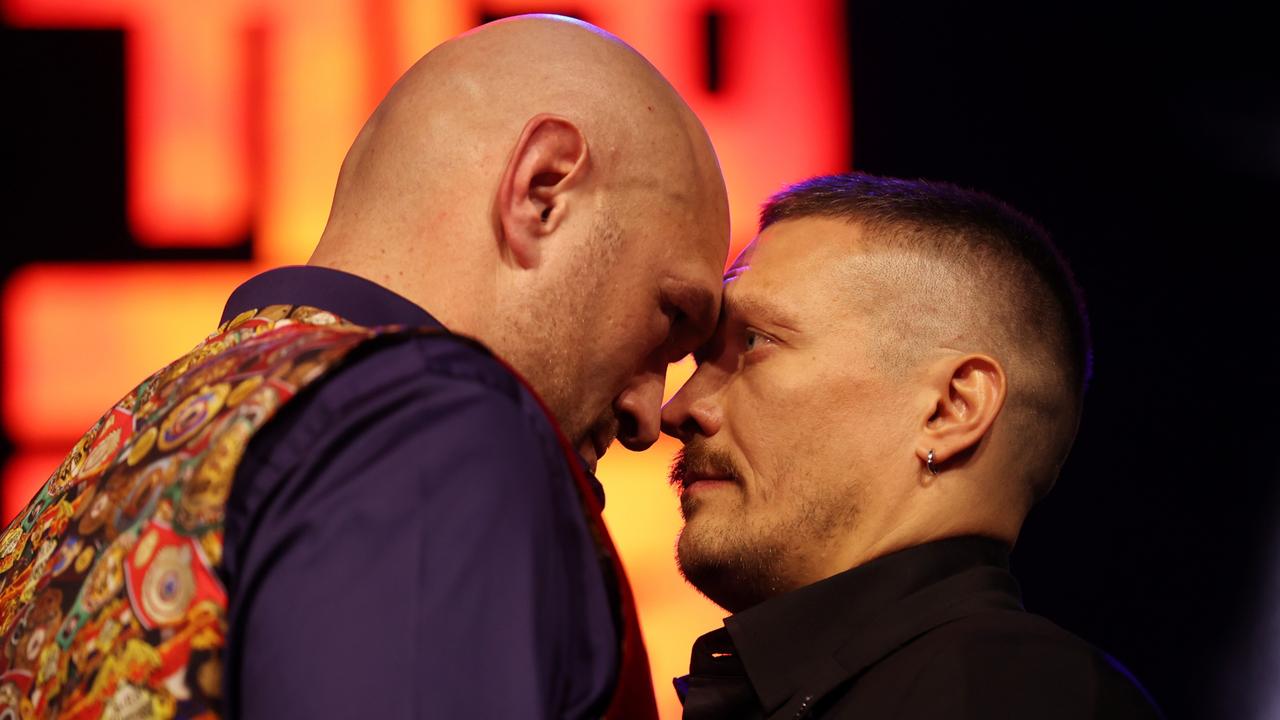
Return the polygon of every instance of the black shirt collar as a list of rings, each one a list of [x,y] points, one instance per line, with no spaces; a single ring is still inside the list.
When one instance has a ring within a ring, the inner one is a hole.
[[[999,541],[975,536],[946,539],[901,550],[818,582],[774,598],[725,619],[725,628],[703,636],[695,646],[695,665],[699,649],[724,653],[727,647],[735,653],[766,714],[787,702],[800,688],[812,686],[815,676],[834,663],[843,667],[830,669],[837,675],[848,670],[850,664],[872,664],[910,638],[921,622],[934,615],[940,603],[949,602],[929,589],[976,568],[988,568],[994,580],[981,580],[973,589],[994,589],[998,602],[1017,607],[1018,598],[1016,585],[1008,574],[1008,546]]]
[[[423,308],[378,284],[356,275],[333,269],[313,266],[288,266],[267,271],[251,278],[237,288],[228,299],[222,318],[223,324],[245,311],[273,305],[306,305],[326,310],[352,323],[372,327],[387,325],[403,325],[413,327],[442,327],[440,323]]]

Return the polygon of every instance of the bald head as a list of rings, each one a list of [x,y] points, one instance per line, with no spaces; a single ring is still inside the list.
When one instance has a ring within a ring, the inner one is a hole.
[[[343,164],[329,221],[311,262],[356,273],[380,283],[428,309],[451,330],[480,339],[528,376],[570,430],[585,432],[607,414],[608,394],[621,392],[651,352],[656,323],[649,320],[645,338],[614,337],[626,355],[599,358],[617,369],[605,374],[609,387],[588,390],[585,404],[582,371],[573,355],[593,350],[604,326],[625,335],[619,324],[642,304],[663,304],[660,284],[699,285],[718,300],[713,277],[722,266],[728,243],[727,199],[713,148],[699,121],[666,80],[640,55],[616,37],[585,23],[551,16],[527,16],[491,23],[443,44],[421,59],[398,81],[364,126]],[[614,275],[620,266],[629,268],[627,283]]]
[[[396,84],[371,117],[344,163],[325,240],[366,234],[372,210],[404,234],[406,224],[422,224],[425,216],[434,228],[441,219],[456,224],[460,215],[472,226],[483,224],[488,194],[476,190],[496,188],[500,168],[525,124],[538,113],[556,115],[573,123],[588,140],[591,158],[603,183],[652,182],[672,173],[683,174],[680,190],[699,190],[701,183],[718,172],[708,140],[696,118],[670,86],[644,58],[615,37],[584,23],[545,16],[530,16],[491,23],[445,43],[420,60]]]

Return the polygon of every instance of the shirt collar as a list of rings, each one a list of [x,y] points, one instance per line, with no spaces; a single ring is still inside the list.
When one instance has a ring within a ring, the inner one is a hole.
[[[749,679],[767,713],[783,704],[804,684],[810,682],[815,663],[823,663],[861,641],[873,644],[896,635],[879,626],[895,623],[894,609],[905,599],[958,574],[977,567],[989,567],[1008,572],[1008,548],[1003,542],[979,537],[961,537],[937,541],[901,550],[818,582],[774,598],[725,619],[725,625]],[[858,655],[871,656],[892,651],[893,647],[858,648]]]
[[[289,266],[266,271],[251,278],[238,287],[228,299],[222,318],[223,324],[245,311],[273,305],[304,305],[326,310],[352,323],[371,327],[391,325],[442,327],[441,323],[422,307],[378,284],[356,275],[328,268],[311,266]]]

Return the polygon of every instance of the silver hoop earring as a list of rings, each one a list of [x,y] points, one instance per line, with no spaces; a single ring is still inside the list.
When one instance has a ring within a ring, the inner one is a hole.
[[[927,468],[932,475],[937,476],[938,472],[934,464],[935,457],[934,450],[930,449],[928,452],[926,463]]]

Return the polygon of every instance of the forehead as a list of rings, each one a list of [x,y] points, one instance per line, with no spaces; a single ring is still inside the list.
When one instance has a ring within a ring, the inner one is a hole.
[[[827,218],[804,218],[776,223],[764,230],[738,257],[725,274],[726,292],[762,294],[777,300],[808,301],[816,302],[829,300],[843,293],[861,265],[865,265],[875,252],[862,241],[860,228],[845,221]]]
[[[730,239],[727,215],[722,216],[713,212],[697,212],[692,208],[678,209],[670,205],[649,226],[646,233],[650,238],[648,256],[658,264],[660,271],[674,279],[718,286],[729,248]]]
[[[725,275],[724,299],[729,313],[741,316],[748,322],[762,321],[763,316],[789,318],[792,329],[804,332],[824,330],[865,330],[865,321],[898,313],[918,302],[927,268],[918,252],[867,238],[860,225],[833,218],[801,218],[772,224],[738,257]]]

